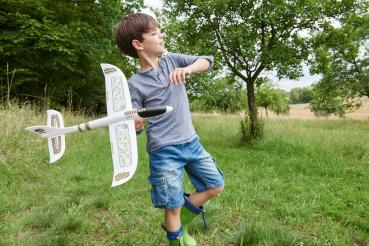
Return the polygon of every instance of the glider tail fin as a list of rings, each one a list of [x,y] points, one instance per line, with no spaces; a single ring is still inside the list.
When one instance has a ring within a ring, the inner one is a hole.
[[[64,133],[59,135],[53,136],[48,138],[48,147],[50,159],[50,163],[52,163],[60,159],[63,155],[65,151],[65,137]],[[57,128],[64,128],[64,123],[62,115],[57,111],[53,110],[48,110],[47,113],[47,125],[48,127]]]

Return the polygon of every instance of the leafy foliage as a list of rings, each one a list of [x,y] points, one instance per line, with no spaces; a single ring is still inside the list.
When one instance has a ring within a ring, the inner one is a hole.
[[[233,81],[236,79],[232,76],[228,76],[221,78],[216,78],[210,79],[206,76],[202,75],[197,78],[200,78],[194,81],[192,80],[186,85],[190,85],[189,86],[188,90],[191,102],[191,110],[196,111],[211,111],[215,110],[228,113],[233,113],[237,111],[240,111],[245,108],[246,97],[246,93],[240,81]],[[198,83],[192,83],[196,81]],[[203,89],[199,89],[200,86]]]
[[[122,3],[118,0],[83,1],[19,0],[5,0],[0,7],[0,26],[2,33],[0,40],[0,75],[2,92],[5,88],[6,68],[8,63],[11,71],[16,70],[11,94],[20,98],[37,99],[51,98],[56,105],[66,105],[69,99],[75,105],[90,107],[105,103],[105,98],[103,78],[99,65],[103,62],[117,64],[129,75],[133,69],[133,63],[126,59],[121,57],[115,45],[112,33],[113,27],[124,13],[139,8],[143,1],[126,1]]]
[[[304,87],[302,88],[293,88],[289,93],[289,103],[294,104],[298,104],[309,103],[313,98],[313,93],[312,88],[308,87]]]
[[[337,87],[333,87],[330,78],[326,76],[317,84],[313,88],[314,99],[310,103],[310,109],[315,115],[320,116],[328,116],[334,114],[343,117],[348,111],[352,111],[358,109],[362,104],[360,98],[355,97],[352,93],[351,87],[344,86],[343,84]]]
[[[254,141],[255,140],[262,139],[264,135],[264,128],[265,122],[261,119],[258,120],[256,126],[256,131],[253,131],[251,128],[250,115],[247,113],[246,113],[243,118],[240,122],[241,144],[242,143],[249,143]]]
[[[256,103],[259,107],[263,107],[266,111],[266,115],[268,118],[268,109],[269,109],[277,114],[277,115],[282,114],[288,114],[289,110],[287,94],[286,92],[280,89],[275,88],[271,83],[264,83],[257,88],[256,95]]]
[[[237,0],[233,1],[211,0],[202,1],[164,0],[165,4],[168,23],[165,30],[170,34],[168,40],[171,48],[196,53],[214,54],[220,61],[218,68],[224,71],[223,64],[236,76],[243,80],[247,86],[248,111],[250,115],[250,122],[252,131],[256,131],[257,112],[255,97],[255,82],[263,70],[276,70],[279,78],[286,77],[294,80],[302,75],[302,61],[307,60],[312,51],[310,50],[312,37],[325,30],[324,27],[331,25],[329,20],[334,19],[343,23],[355,12],[363,10],[365,0],[331,1],[305,1],[301,0],[295,1],[251,1]]]
[[[315,98],[311,103],[311,108],[317,115],[325,115],[336,114],[342,116],[349,110],[355,109],[361,105],[359,98],[365,97],[369,97],[369,39],[369,13],[368,15],[369,6],[368,1],[361,3],[360,7],[357,6],[354,12],[347,16],[340,26],[336,27],[330,26],[324,26],[324,32],[316,36],[313,43],[315,50],[315,56],[311,63],[312,65],[312,72],[324,74],[320,82],[314,87]]]

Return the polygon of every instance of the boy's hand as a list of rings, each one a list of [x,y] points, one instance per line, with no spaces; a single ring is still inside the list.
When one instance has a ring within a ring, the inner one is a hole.
[[[141,132],[143,127],[144,121],[143,119],[136,119],[134,120],[136,133],[137,133]]]
[[[190,68],[188,67],[185,67],[181,68],[176,68],[173,70],[171,72],[169,76],[170,82],[175,85],[178,85],[182,83],[185,83],[185,78],[186,76],[191,74],[192,72]]]

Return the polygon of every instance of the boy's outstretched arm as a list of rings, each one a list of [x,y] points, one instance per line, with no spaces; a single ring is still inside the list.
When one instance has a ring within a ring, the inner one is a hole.
[[[200,58],[190,65],[182,68],[177,68],[171,71],[170,75],[169,76],[170,82],[176,85],[183,83],[185,83],[185,77],[193,73],[201,72],[206,71],[210,68],[211,64],[207,59],[201,58]]]

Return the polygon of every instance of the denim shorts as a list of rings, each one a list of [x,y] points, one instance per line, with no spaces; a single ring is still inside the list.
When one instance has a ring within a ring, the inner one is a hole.
[[[224,175],[217,165],[215,161],[207,151],[203,147],[199,141],[199,137],[195,137],[194,139],[186,143],[177,145],[167,145],[150,152],[150,175],[148,180],[151,184],[151,198],[155,208],[171,209],[181,207],[184,203],[183,192],[184,194],[183,186],[184,170],[186,171],[188,176],[196,191],[201,192],[210,189],[224,186]]]

